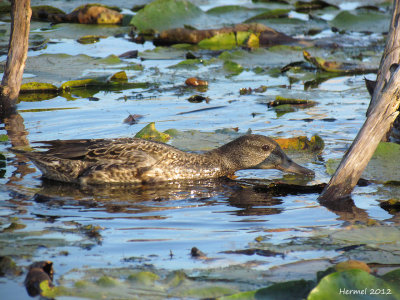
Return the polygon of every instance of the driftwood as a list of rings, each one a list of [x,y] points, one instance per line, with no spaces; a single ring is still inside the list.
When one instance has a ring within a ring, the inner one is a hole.
[[[14,110],[20,89],[24,69],[27,56],[31,13],[30,0],[13,0],[11,3],[11,30],[8,54],[6,65],[0,89],[0,104],[1,112],[3,117],[9,114]]]
[[[357,183],[374,152],[379,143],[391,127],[399,113],[398,109],[400,102],[400,68],[398,64],[400,55],[400,30],[399,26],[400,6],[400,0],[394,0],[393,13],[388,37],[378,73],[370,106],[367,113],[367,118],[352,144],[329,183],[319,197],[321,203],[333,201],[348,197]]]

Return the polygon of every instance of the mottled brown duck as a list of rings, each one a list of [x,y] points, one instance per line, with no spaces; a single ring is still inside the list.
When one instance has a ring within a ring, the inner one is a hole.
[[[233,175],[236,171],[244,169],[275,169],[308,176],[313,176],[314,172],[295,163],[287,156],[275,141],[262,135],[250,135],[242,136],[216,149],[202,153],[184,152],[172,146],[163,143],[136,138],[98,139],[66,140],[59,140],[40,142],[46,145],[38,148],[46,148],[47,151],[24,152],[18,151],[30,159],[40,170],[45,178],[65,182],[82,184],[127,183],[139,184],[175,180],[214,178]]]

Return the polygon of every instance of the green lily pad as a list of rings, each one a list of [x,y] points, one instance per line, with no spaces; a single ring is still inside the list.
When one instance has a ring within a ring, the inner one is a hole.
[[[56,93],[58,92],[58,88],[54,85],[49,83],[33,82],[28,82],[30,83],[25,83],[21,85],[20,92],[21,93],[41,92],[52,92]]]
[[[170,66],[167,68],[174,69],[184,69],[193,70],[197,70],[198,68],[197,64],[199,64],[203,61],[200,59],[189,59],[182,61],[177,64]]]
[[[220,300],[248,300],[263,299],[286,300],[305,299],[305,298],[314,285],[314,281],[299,280],[295,281],[291,281],[274,284],[266,288],[262,288],[254,291],[243,292],[229,296],[225,297],[217,298]]]
[[[360,269],[353,269],[345,271],[333,273],[323,278],[320,282],[311,292],[307,298],[307,300],[317,300],[324,299],[328,300],[333,299],[338,300],[375,299],[395,300],[400,298],[400,294],[398,290],[395,286]],[[372,294],[372,291],[379,291],[378,293]]]
[[[65,90],[66,89],[81,87],[84,87],[97,85],[101,84],[101,82],[95,79],[81,79],[79,80],[73,80],[65,82],[61,85],[61,89]]]
[[[91,44],[99,42],[101,38],[105,38],[105,36],[93,35],[88,35],[80,37],[77,41],[82,44]]]
[[[40,5],[38,6],[33,6],[31,7],[32,11],[32,18],[35,19],[41,19],[40,16],[44,12],[48,14],[63,14],[64,16],[65,12],[64,11],[58,8],[52,6],[46,5]]]
[[[288,13],[290,12],[290,9],[273,9],[275,10],[270,10],[257,15],[246,20],[245,22],[253,22],[265,19],[278,18],[284,18],[288,17]]]
[[[223,65],[224,70],[232,75],[237,75],[241,73],[244,69],[241,65],[235,62],[231,61],[225,61]]]
[[[396,164],[393,163],[396,157],[399,157],[400,153],[400,145],[395,143],[381,142],[378,146],[375,152],[363,173],[362,177],[366,179],[372,179],[381,182],[400,181],[400,171]],[[329,159],[326,163],[326,170],[328,174],[332,175],[336,170],[339,164],[341,159]]]
[[[110,81],[119,82],[127,82],[128,80],[127,75],[125,71],[121,71],[116,73],[111,76]]]
[[[259,45],[258,37],[254,33],[249,32],[238,31],[240,32],[233,32],[224,34],[218,34],[208,39],[204,39],[197,44],[202,48],[214,50],[228,49],[232,49],[241,46],[258,47]]]
[[[101,276],[96,282],[96,284],[102,287],[113,287],[119,285],[119,282],[115,279],[111,277],[107,276]]]
[[[136,138],[140,138],[157,141],[164,142],[168,141],[170,138],[170,136],[168,134],[160,132],[155,128],[155,123],[153,122],[149,124],[148,124],[135,135]]]
[[[198,18],[204,15],[204,12],[199,8],[187,0],[155,0],[136,13],[129,24],[136,27],[139,31],[152,30],[160,31],[172,28],[177,28],[189,24],[193,24],[194,19]]]
[[[351,63],[336,61],[328,61],[320,57],[313,56],[308,52],[304,50],[303,53],[304,58],[309,62],[315,65],[319,69],[328,72],[336,73],[341,74],[356,74],[373,73],[377,71],[376,67],[372,65],[368,64],[355,63]]]
[[[152,272],[146,271],[140,271],[142,272],[135,273],[128,276],[128,280],[131,282],[138,284],[140,284],[146,286],[153,285],[155,281],[159,279],[159,276],[156,274]]]
[[[382,278],[383,279],[388,282],[391,283],[398,284],[396,285],[400,286],[400,269],[396,269],[396,270],[391,271],[383,275]]]
[[[390,17],[388,14],[384,14],[380,12],[372,11],[358,11],[356,12],[342,11],[331,21],[329,23],[330,25],[335,27],[341,30],[363,32],[367,31],[370,32],[382,33],[388,31],[390,22]]]
[[[255,16],[261,14],[259,13],[270,11],[270,10],[261,7],[253,8],[237,5],[227,5],[223,6],[220,6],[212,8],[206,11],[207,15],[214,16],[212,17],[217,17],[223,20],[235,20],[235,23],[241,23]],[[222,23],[221,25],[226,25]]]

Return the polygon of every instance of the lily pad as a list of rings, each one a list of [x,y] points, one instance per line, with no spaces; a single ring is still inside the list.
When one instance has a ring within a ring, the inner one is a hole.
[[[105,36],[93,35],[88,35],[80,37],[77,41],[82,44],[91,44],[99,42],[101,38],[105,38]]]
[[[21,85],[20,89],[20,93],[43,92],[52,92],[56,93],[58,92],[58,88],[54,85],[49,83],[33,82],[28,82],[30,83],[25,83]]]
[[[218,298],[220,300],[246,300],[263,299],[286,300],[305,299],[310,291],[314,285],[314,281],[299,280],[297,281],[291,281],[274,284],[266,288],[262,288],[254,291],[243,292],[229,296]]]
[[[121,71],[116,73],[111,76],[110,81],[119,82],[127,82],[128,80],[127,75],[125,71]]]
[[[389,29],[390,19],[390,15],[379,12],[373,11],[358,11],[352,12],[346,11],[342,11],[331,21],[329,22],[331,26],[333,26],[341,30],[355,31],[360,32],[370,32],[381,33],[385,32]]]
[[[400,145],[395,143],[381,142],[376,149],[374,154],[368,164],[362,175],[363,178],[368,179],[372,179],[381,182],[400,181],[400,171],[396,164],[393,163],[393,158],[400,156]],[[331,159],[326,162],[326,169],[327,173],[331,175],[335,172],[337,167],[339,164],[341,159]]]
[[[146,271],[140,271],[142,272],[135,273],[128,276],[128,280],[137,284],[140,284],[146,286],[153,285],[155,281],[159,279],[159,276],[156,274],[152,272]]]
[[[259,42],[258,37],[254,34],[250,32],[244,32],[241,31],[237,32],[232,32],[224,34],[223,33],[215,35],[211,38],[200,41],[198,45],[202,48],[214,50],[228,49],[232,49],[239,46],[255,47],[259,47]]]
[[[155,127],[155,123],[153,122],[152,122],[139,131],[135,136],[135,137],[140,138],[157,141],[164,142],[168,141],[170,139],[170,135],[157,131]]]
[[[245,22],[252,22],[261,20],[265,19],[278,18],[284,18],[288,17],[288,13],[290,12],[290,9],[273,9],[275,10],[270,10],[257,15],[246,20]]]
[[[291,138],[287,138],[275,139],[276,142],[280,145],[282,149],[289,150],[307,150],[313,152],[320,152],[323,150],[324,146],[324,142],[322,138],[317,135],[314,136],[313,135],[309,141],[306,136],[302,136]]]
[[[205,15],[202,10],[187,0],[155,0],[136,13],[129,24],[136,27],[139,31],[152,30],[160,31],[172,28],[182,27],[183,25],[194,24],[195,19]]]
[[[231,61],[225,61],[223,65],[224,70],[230,74],[231,75],[237,75],[241,73],[244,69],[241,65],[235,62]]]
[[[82,87],[92,86],[101,84],[101,82],[95,79],[82,79],[78,80],[74,80],[65,82],[61,85],[61,89],[66,90],[64,89],[69,89],[73,88]]]
[[[343,74],[359,74],[372,73],[376,73],[377,71],[376,67],[359,63],[351,63],[336,61],[328,61],[320,57],[316,57],[312,56],[309,52],[303,50],[303,55],[305,59],[309,62],[313,64],[319,69],[328,72]]]
[[[337,9],[339,8],[336,6],[321,0],[312,0],[312,1],[305,2],[307,1],[298,1],[295,3],[295,7],[296,11],[301,12],[308,12],[312,10],[319,10],[327,7],[331,7]]]
[[[362,270],[356,269],[340,272],[336,272],[324,277],[316,287],[312,290],[307,299],[308,300],[317,300],[324,299],[328,300],[333,299],[337,300],[362,299],[377,299],[394,300],[400,298],[400,294],[397,288],[393,285]],[[371,290],[380,292],[371,295]]]
[[[336,265],[335,267],[336,271],[342,271],[354,269],[358,269],[363,270],[369,273],[371,273],[371,270],[367,264],[363,262],[355,260],[349,260],[347,261],[341,262]]]

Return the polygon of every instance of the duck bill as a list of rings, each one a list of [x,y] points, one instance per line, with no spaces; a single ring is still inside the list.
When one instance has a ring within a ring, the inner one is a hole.
[[[301,175],[312,176],[316,175],[315,174],[314,171],[311,170],[301,166],[294,162],[290,159],[286,159],[276,168],[278,169],[285,172],[293,173]]]

